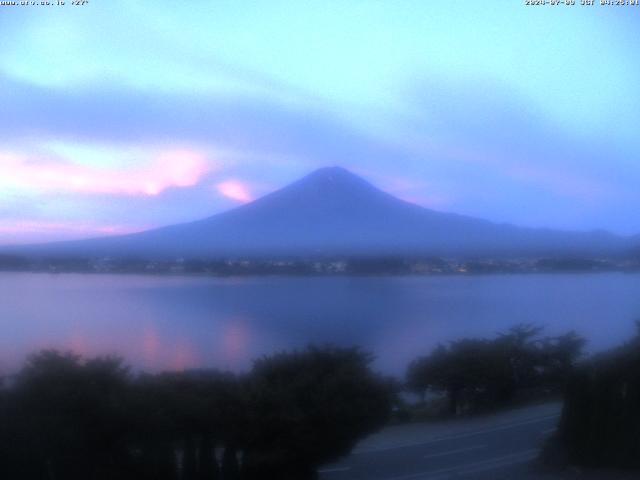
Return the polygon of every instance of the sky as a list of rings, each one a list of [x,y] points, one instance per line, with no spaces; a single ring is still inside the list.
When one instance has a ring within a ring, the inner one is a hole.
[[[83,6],[0,6],[0,244],[24,243],[119,234],[202,218],[247,203],[322,166],[341,165],[400,198],[431,208],[527,226],[583,230],[605,229],[624,235],[640,233],[640,49],[640,7],[527,6],[515,0],[433,2],[404,0],[240,1],[91,0]]]

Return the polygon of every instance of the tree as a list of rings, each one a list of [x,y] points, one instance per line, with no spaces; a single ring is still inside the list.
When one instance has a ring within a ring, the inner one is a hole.
[[[573,332],[557,337],[540,338],[541,328],[529,325],[517,325],[504,333],[500,334],[494,339],[464,339],[452,342],[447,346],[439,345],[431,354],[414,360],[407,369],[406,386],[424,398],[427,391],[445,393],[449,402],[449,413],[454,415],[463,411],[492,408],[512,402],[519,392],[542,387],[554,391],[561,388],[581,354],[585,341]]]
[[[256,361],[247,384],[250,428],[244,446],[244,473],[246,479],[278,478],[282,480],[299,480],[316,478],[316,469],[319,465],[335,460],[350,451],[358,439],[382,426],[390,414],[391,395],[386,381],[368,368],[373,357],[354,348],[310,347],[304,351],[278,354]]]
[[[113,358],[96,359],[84,365],[78,356],[50,351],[44,351],[30,357],[18,375],[12,393],[11,412],[13,419],[11,428],[17,433],[13,448],[14,452],[13,473],[16,478],[78,479],[85,478],[99,479],[117,476],[126,457],[125,445],[121,440],[126,428],[124,413],[126,392],[128,381],[128,372],[119,359]]]
[[[640,469],[640,392],[640,322],[637,335],[624,345],[609,352],[601,354],[586,362],[573,372],[565,396],[565,401],[557,436],[553,443],[553,448],[560,449],[573,464],[597,467],[629,468]]]
[[[260,478],[299,479],[314,478],[316,467],[348,452],[359,438],[379,427],[389,415],[391,396],[387,381],[370,371],[371,357],[357,350],[326,347],[276,355],[258,360],[249,376],[245,377],[209,370],[132,375],[119,358],[107,357],[84,360],[74,354],[46,351],[30,356],[10,388],[0,388],[0,474],[9,480],[104,480],[117,478],[123,480],[230,480]],[[223,449],[222,462],[216,458],[215,449]]]
[[[541,376],[541,383],[554,391],[559,391],[563,389],[582,356],[586,340],[575,332],[573,331],[556,337],[548,337],[542,340],[541,345],[541,361],[542,365]]]

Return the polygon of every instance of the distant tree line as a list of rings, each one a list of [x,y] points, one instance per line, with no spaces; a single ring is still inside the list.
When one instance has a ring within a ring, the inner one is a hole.
[[[640,322],[638,322],[638,331],[635,337],[624,345],[607,353],[601,354],[584,363],[572,376],[568,385],[563,412],[557,434],[549,443],[543,456],[548,460],[560,463],[596,467],[627,468],[640,469]]]
[[[407,388],[423,397],[429,393],[446,396],[449,414],[456,414],[494,408],[512,403],[518,398],[531,398],[543,395],[560,394],[582,353],[585,340],[573,332],[554,337],[543,337],[541,328],[529,325],[518,325],[492,339],[463,339],[439,346],[428,355],[417,359],[411,363],[407,370],[406,377]]]
[[[188,258],[162,259],[149,259],[132,257],[102,258],[74,257],[31,258],[0,254],[0,271],[70,272],[174,274],[188,274],[226,276],[254,275],[384,275],[443,274],[464,274],[468,275],[579,272],[636,271],[640,268],[640,259],[636,256],[605,259],[597,259],[570,257],[532,259],[466,259],[448,260],[431,256],[377,255],[363,256],[322,256],[223,258],[201,259]]]
[[[77,273],[93,272],[170,274],[174,273],[214,275],[219,276],[254,275],[307,275],[330,274],[363,275],[393,275],[432,272],[444,273],[452,270],[446,262],[437,258],[409,258],[395,255],[387,256],[307,256],[275,258],[263,257],[203,259],[186,258],[166,259],[149,259],[132,257],[102,258],[65,257],[33,258],[0,254],[0,271],[72,272]]]
[[[370,370],[371,356],[355,348],[311,347],[303,351],[277,354],[259,359],[247,375],[238,375],[208,370],[134,375],[121,359],[108,357],[85,360],[73,354],[46,350],[30,357],[16,376],[5,378],[0,393],[0,477],[9,480],[206,480],[266,479],[299,480],[316,478],[316,468],[349,452],[357,440],[381,427],[389,417],[393,397],[389,381]]]

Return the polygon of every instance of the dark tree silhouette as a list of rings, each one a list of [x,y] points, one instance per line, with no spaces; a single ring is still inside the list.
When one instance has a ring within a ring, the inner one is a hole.
[[[78,356],[50,351],[46,351],[30,357],[25,366],[16,378],[8,407],[10,417],[7,421],[7,430],[12,432],[12,451],[11,474],[16,478],[76,479],[85,478],[111,478],[119,472],[126,456],[125,445],[120,441],[126,429],[125,399],[129,373],[118,358],[101,358],[82,364]]]
[[[439,345],[431,354],[417,359],[409,365],[406,375],[406,383],[408,388],[424,397],[427,391],[447,394],[449,406],[449,413],[454,415],[461,412],[492,408],[513,402],[519,392],[536,389],[541,389],[547,392],[557,392],[561,390],[576,362],[581,357],[584,340],[572,332],[558,337],[540,338],[541,329],[530,325],[517,325],[493,340],[477,339],[465,339],[452,342],[447,346]]]
[[[549,449],[564,451],[569,462],[580,465],[599,467],[631,468],[640,469],[640,389],[640,322],[637,336],[623,346],[610,352],[599,355],[587,362],[573,374],[566,393],[563,412],[557,436],[550,445]]]
[[[244,448],[244,473],[247,480],[269,478],[300,480],[316,478],[316,468],[321,464],[332,461],[349,452],[358,439],[382,426],[390,414],[391,396],[388,386],[384,379],[372,373],[369,367],[372,357],[357,349],[328,347],[322,348],[311,347],[301,352],[275,354],[256,361],[248,382],[248,397],[251,428]]]
[[[260,478],[298,479],[313,478],[318,465],[348,452],[358,439],[381,425],[388,416],[390,399],[386,383],[369,369],[370,357],[355,349],[340,349],[327,347],[264,358],[256,362],[254,369],[245,377],[208,370],[132,376],[119,358],[107,357],[84,361],[74,354],[44,351],[30,357],[12,382],[0,384],[0,475],[8,480],[234,480]]]
[[[221,468],[215,454],[215,448],[237,442],[237,436],[241,434],[245,416],[240,385],[235,375],[214,371],[197,371],[140,376],[134,387],[134,400],[132,404],[132,416],[137,424],[134,429],[136,450],[145,454],[140,463],[146,478],[179,478],[183,480],[220,478]],[[224,479],[233,479],[230,473]]]

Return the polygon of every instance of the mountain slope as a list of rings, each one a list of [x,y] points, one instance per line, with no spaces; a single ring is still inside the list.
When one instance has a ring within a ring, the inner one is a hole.
[[[378,189],[359,177],[338,166],[318,170],[290,185],[243,206],[199,221],[170,226],[130,235],[25,247],[18,249],[33,254],[99,256],[184,257],[209,257],[255,255],[264,256],[325,254],[413,254],[436,255],[492,255],[611,254],[625,249],[629,240],[604,232],[567,232],[542,229],[531,229],[499,224],[460,215],[433,211],[398,199]]]

